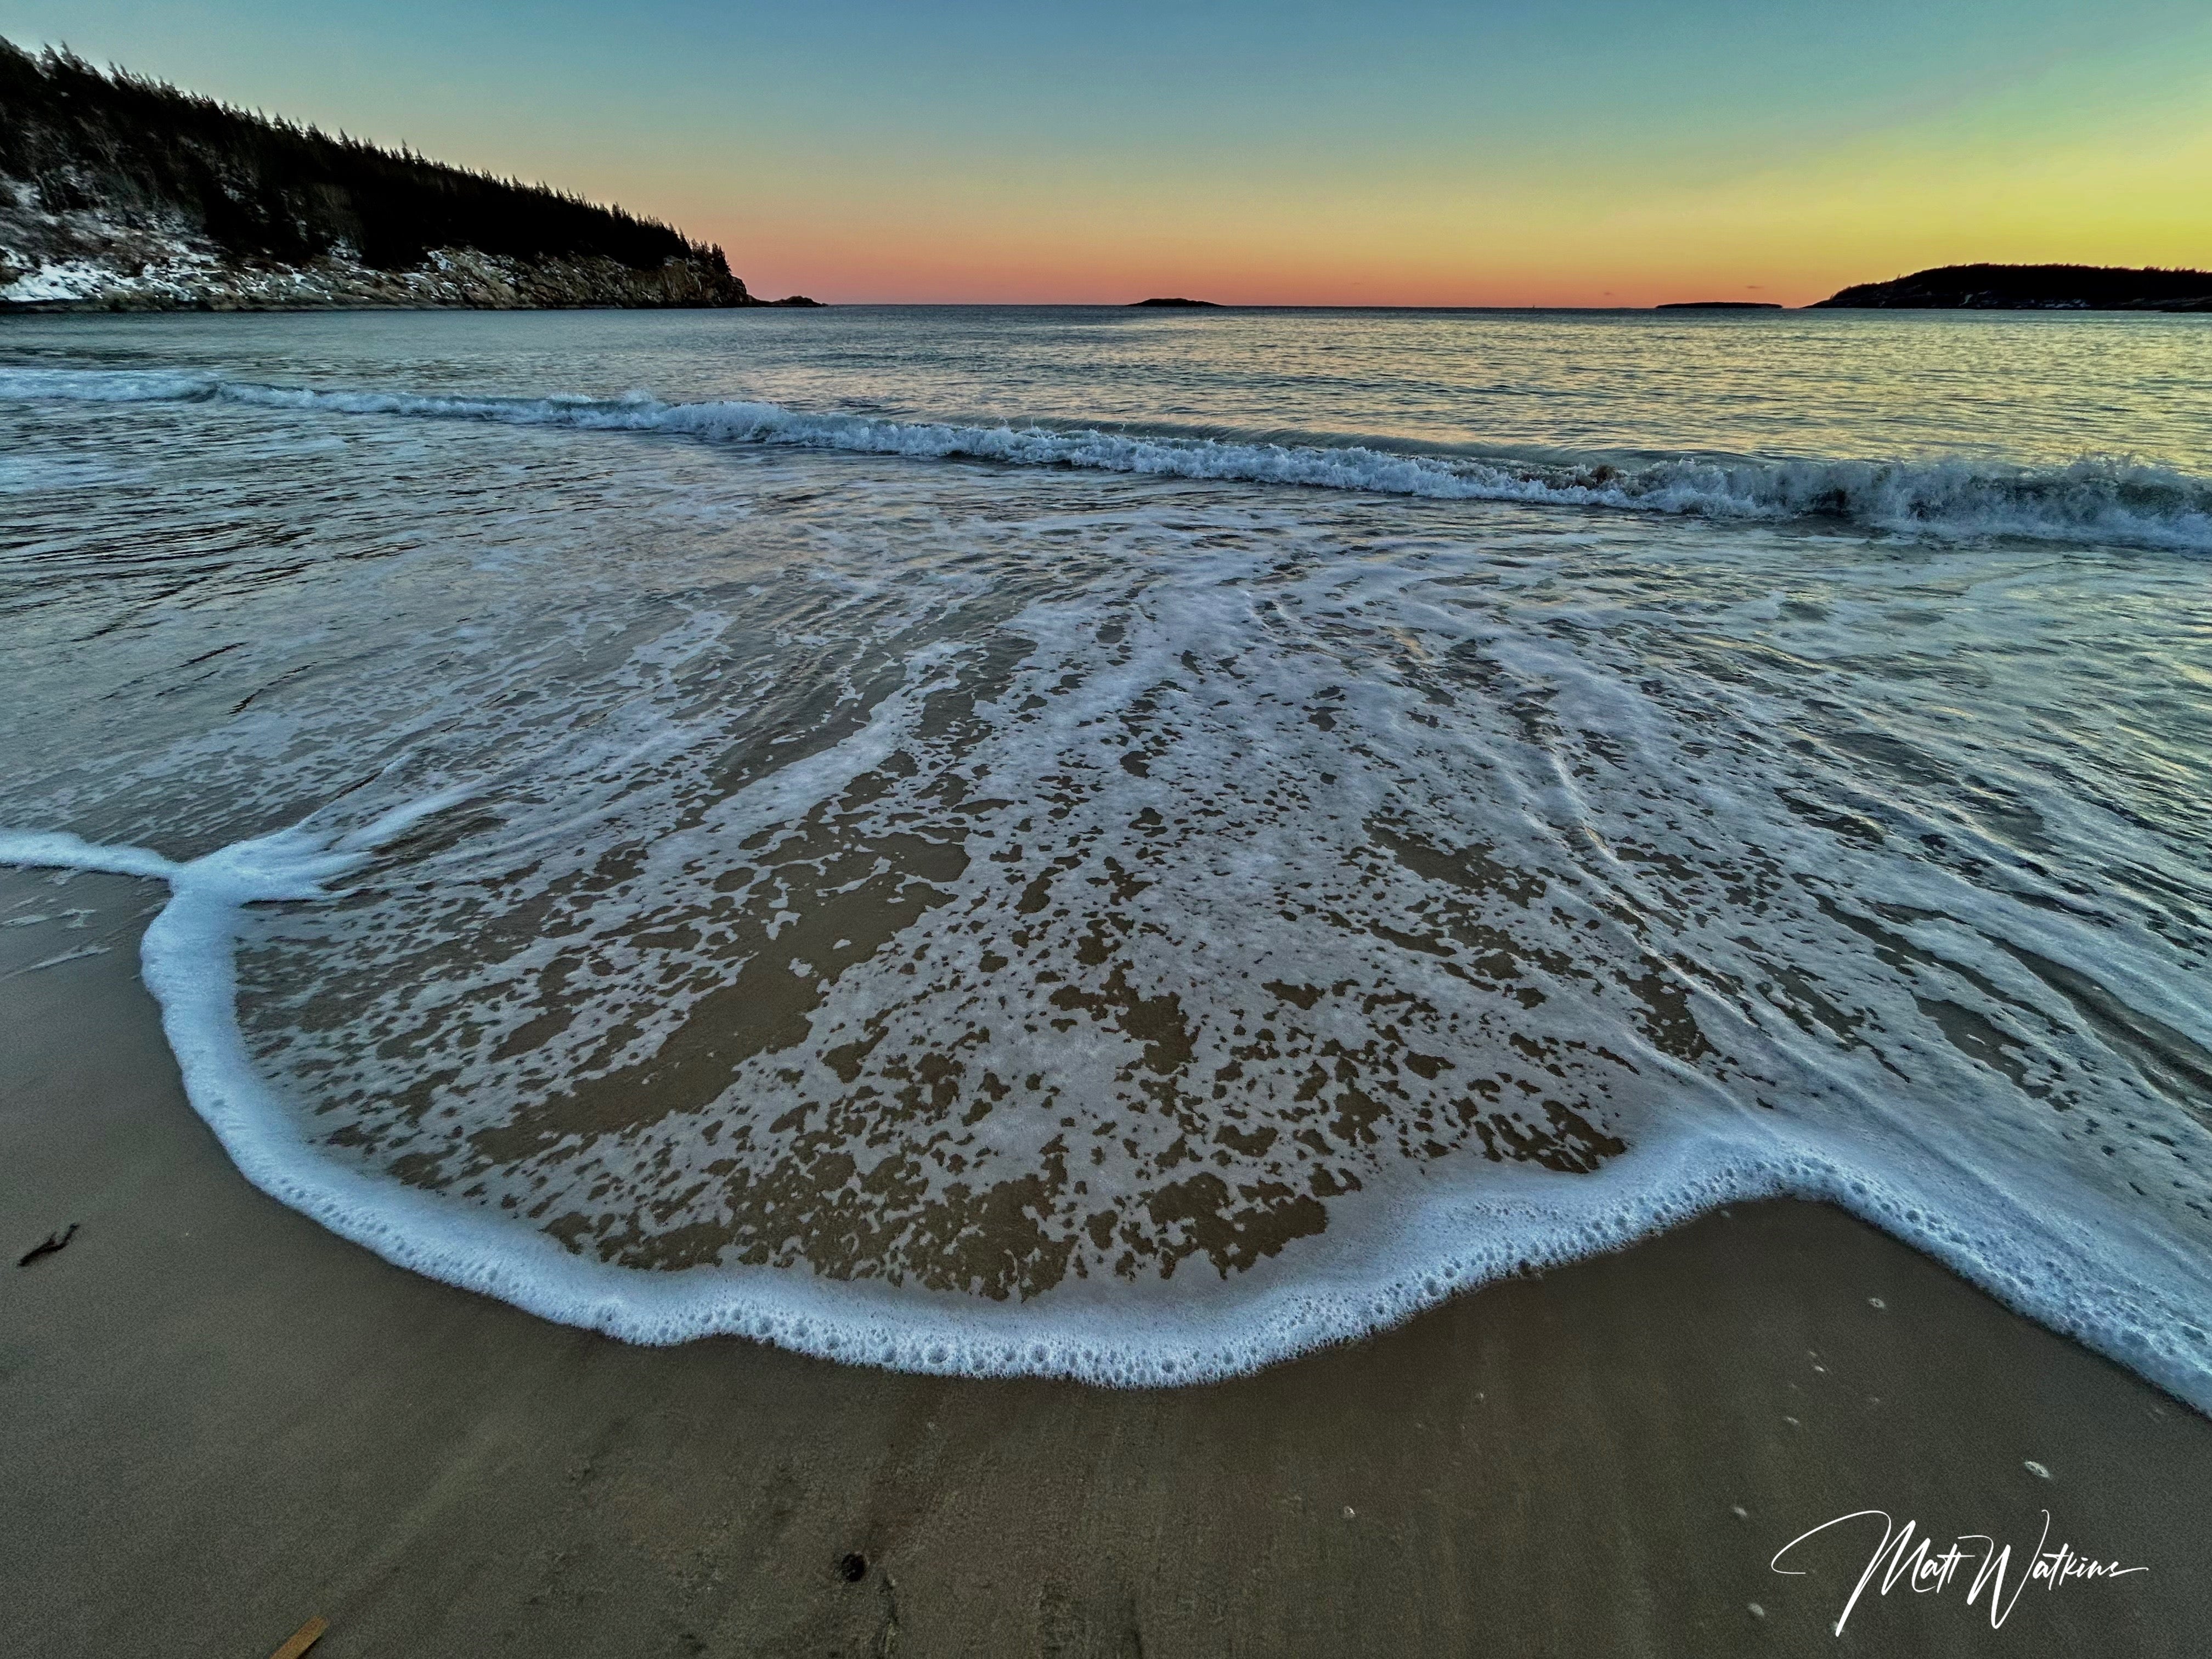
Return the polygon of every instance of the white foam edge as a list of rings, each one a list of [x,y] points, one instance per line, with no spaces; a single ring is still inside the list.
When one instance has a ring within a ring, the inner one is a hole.
[[[2062,465],[2033,467],[1954,456],[1909,460],[1674,459],[1608,468],[1604,476],[1493,459],[1403,453],[1363,445],[1288,444],[1060,427],[975,425],[791,410],[771,403],[734,399],[669,404],[637,392],[619,397],[462,395],[270,386],[204,372],[0,368],[0,397],[107,403],[216,402],[263,408],[685,435],[712,441],[799,447],[912,459],[956,459],[1185,479],[1372,492],[1425,499],[1606,509],[1752,521],[1837,519],[1866,528],[1938,538],[2002,536],[2189,552],[2212,551],[2212,480],[2121,458],[2084,456]],[[2129,501],[2130,489],[2169,498],[2156,503]]]
[[[2101,1352],[2212,1415],[2212,1342],[2184,1308],[2129,1267],[2122,1237],[2154,1255],[2179,1254],[2118,1217],[2070,1214],[2046,1192],[2029,1201],[1953,1164],[1931,1179],[1908,1167],[1871,1168],[1864,1152],[1753,1120],[1639,1145],[1589,1176],[1485,1167],[1497,1190],[1434,1194],[1395,1209],[1354,1262],[1266,1264],[1253,1289],[1123,1296],[1121,1289],[1007,1304],[765,1267],[623,1268],[582,1257],[521,1220],[476,1211],[335,1161],[316,1147],[253,1066],[236,1015],[235,943],[245,904],[337,897],[327,883],[365,862],[371,840],[388,840],[467,792],[447,790],[334,842],[299,825],[180,864],[141,848],[100,846],[70,834],[0,831],[0,862],[166,879],[173,896],[144,933],[141,963],[191,1103],[240,1173],[258,1189],[396,1266],[564,1324],[656,1346],[720,1335],[744,1336],[812,1357],[935,1376],[1060,1377],[1116,1387],[1178,1386],[1221,1380],[1395,1326],[1463,1291],[1624,1247],[1730,1203],[1786,1195],[1832,1202],[1936,1258],[2012,1308]]]

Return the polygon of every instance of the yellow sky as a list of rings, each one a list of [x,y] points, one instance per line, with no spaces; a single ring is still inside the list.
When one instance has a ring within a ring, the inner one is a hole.
[[[1252,303],[1626,304],[1716,297],[1800,302],[1928,265],[1984,260],[2212,266],[2212,13],[2198,0],[1379,0],[1358,9],[1311,0],[1111,0],[1057,9],[1025,0],[817,0],[805,9],[747,0],[491,0],[456,9],[444,0],[234,0],[217,12],[178,0],[0,0],[0,34],[55,42],[232,100],[623,204],[720,244],[757,292],[843,301],[1119,301],[1164,292]]]

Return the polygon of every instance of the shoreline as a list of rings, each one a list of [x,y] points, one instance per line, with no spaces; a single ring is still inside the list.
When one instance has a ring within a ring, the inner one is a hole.
[[[2200,1652],[2212,1644],[2212,1615],[2192,1594],[2211,1535],[2212,1425],[2115,1365],[2005,1310],[1939,1266],[1838,1211],[1788,1200],[1741,1206],[1618,1252],[1461,1296],[1393,1329],[1226,1382],[1163,1391],[922,1376],[844,1366],[726,1337],[665,1349],[631,1348],[393,1268],[251,1188],[190,1110],[137,969],[137,939],[161,893],[83,877],[67,890],[88,925],[0,933],[0,1188],[9,1218],[0,1463],[18,1498],[0,1522],[0,1592],[16,1651],[34,1655],[266,1651],[313,1614],[332,1621],[318,1653],[842,1653],[1606,1652]],[[2057,1540],[2148,1571],[2025,1598],[1997,1636],[1963,1595],[1864,1596],[1841,1644],[1830,1631],[1868,1546],[1808,1551],[1803,1578],[1771,1572],[1768,1558],[1809,1526],[1875,1506],[1942,1539],[1978,1530],[2033,1548],[2045,1508]],[[20,1270],[14,1257],[74,1221],[68,1248]],[[105,949],[25,972],[61,945]]]
[[[1147,311],[1143,303],[1116,301],[816,301],[796,295],[770,301],[750,296],[742,302],[645,301],[628,304],[583,301],[559,304],[489,305],[459,302],[342,302],[303,304],[114,303],[103,300],[0,301],[0,315],[308,314],[325,313],[548,312],[610,310],[662,311],[809,309],[948,311]],[[2090,307],[1831,306],[1825,302],[1717,307],[1698,302],[1664,302],[1638,306],[1517,305],[1409,305],[1211,301],[1198,310],[1231,313],[1311,313],[1507,316],[1647,316],[1680,321],[1694,313],[1714,318],[1772,317],[1962,316],[1996,320],[2027,317],[2141,319],[2204,314],[2204,307]],[[1170,315],[1191,314],[1178,307]]]
[[[623,304],[581,301],[574,304],[495,306],[456,302],[416,304],[357,302],[302,305],[225,305],[209,302],[155,305],[111,304],[97,301],[0,301],[0,316],[245,315],[378,314],[386,313],[719,311],[747,311],[759,309],[827,308],[814,301],[810,307],[794,307],[781,299],[737,305],[672,302]]]
[[[83,878],[121,903],[137,903],[141,879],[166,886],[134,952],[193,1109],[240,1176],[265,1195],[398,1269],[503,1303],[534,1317],[650,1348],[738,1336],[807,1358],[956,1379],[1033,1378],[1113,1388],[1185,1388],[1230,1381],[1387,1330],[1489,1284],[1540,1274],[1664,1235],[1729,1206],[1783,1200],[1835,1206],[2029,1320],[2109,1359],[2187,1410],[2207,1414],[2203,1379],[2160,1343],[2170,1329],[2194,1330],[2179,1310],[2159,1322],[2141,1310],[2156,1294],[2105,1262],[2105,1296],[2138,1310],[2126,1323],[2099,1328],[2079,1297],[2043,1309],[2002,1264],[2043,1247],[2006,1236],[2005,1224],[1954,1194],[1939,1224],[1940,1202],[1801,1143],[1794,1152],[1732,1138],[1632,1150],[1601,1172],[1546,1176],[1543,1191],[1402,1207],[1349,1263],[1253,1261],[1235,1285],[1132,1283],[1109,1293],[1062,1285],[1048,1304],[895,1289],[858,1278],[824,1281],[757,1267],[643,1273],[322,1158],[260,1079],[237,1019],[229,919],[235,906],[315,896],[331,872],[273,842],[251,894],[230,890],[236,873],[216,876],[212,891],[148,849],[0,835],[0,896],[25,881]],[[441,807],[435,798],[386,823],[390,834]]]

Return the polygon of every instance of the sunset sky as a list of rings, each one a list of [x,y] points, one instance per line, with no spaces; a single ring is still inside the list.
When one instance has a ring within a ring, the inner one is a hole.
[[[757,293],[805,292],[826,301],[1121,301],[1164,292],[1252,303],[1639,305],[1678,299],[1814,300],[1847,283],[1970,259],[2212,265],[2212,10],[2200,0],[1589,0],[1164,4],[1150,0],[777,3],[451,3],[450,0],[0,1],[0,33],[24,45],[58,44],[235,101],[622,204],[722,244]]]

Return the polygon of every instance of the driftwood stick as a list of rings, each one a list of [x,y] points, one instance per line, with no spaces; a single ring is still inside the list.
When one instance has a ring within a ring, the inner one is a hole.
[[[20,1258],[17,1264],[19,1267],[27,1267],[43,1257],[58,1253],[66,1247],[78,1229],[78,1224],[72,1223],[61,1233],[49,1235],[46,1240],[35,1246]]]

